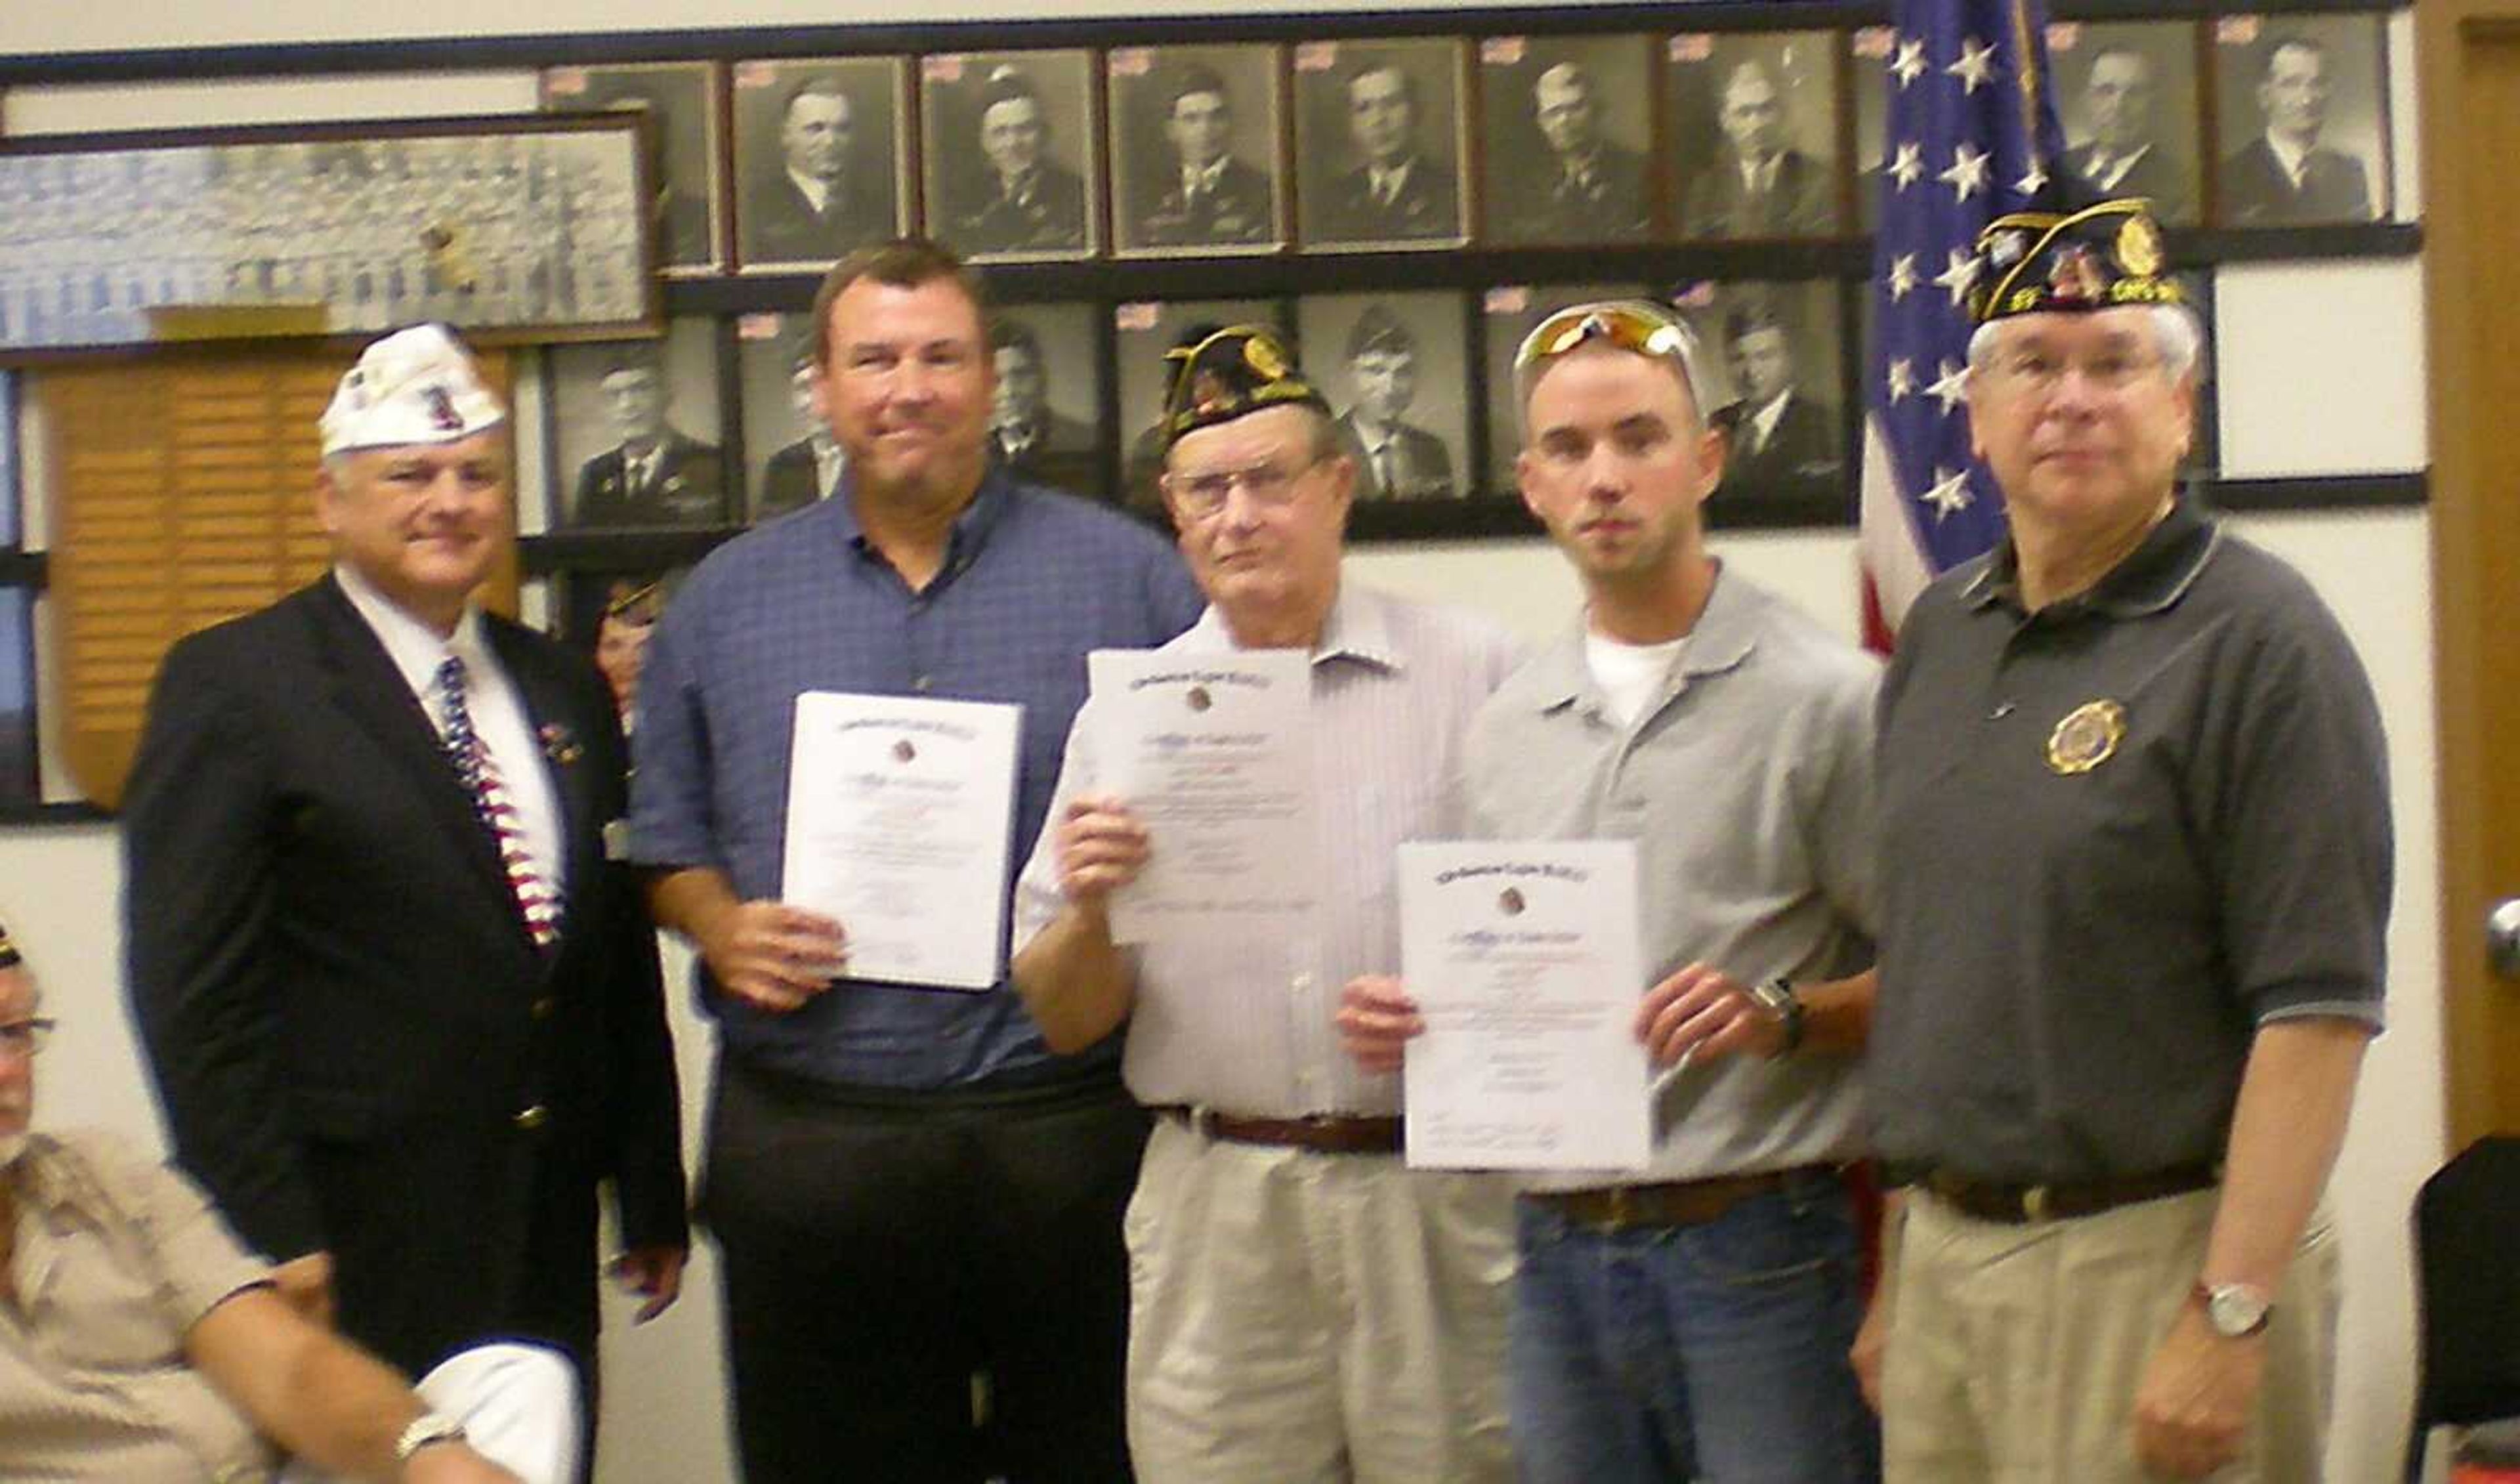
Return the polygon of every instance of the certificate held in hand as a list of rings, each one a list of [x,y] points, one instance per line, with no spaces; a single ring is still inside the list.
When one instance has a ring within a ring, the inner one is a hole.
[[[847,933],[848,975],[852,978],[985,991],[1000,979],[1020,705],[809,692],[798,698],[794,716],[781,900],[836,918]]]
[[[1633,841],[1417,842],[1398,848],[1403,979],[1427,1027],[1407,1049],[1405,1065],[1406,1157],[1413,1167],[1489,1169],[1637,1169],[1649,1162],[1653,1139],[1649,1061],[1631,1025],[1643,985]]]
[[[1094,651],[1088,655],[1092,699],[1087,712],[1099,760],[1097,787],[1121,798],[1148,832],[1149,861],[1137,879],[1110,899],[1112,940],[1127,945],[1201,935],[1273,936],[1301,928],[1314,904],[1319,821],[1310,729],[1311,658],[1304,651]]]

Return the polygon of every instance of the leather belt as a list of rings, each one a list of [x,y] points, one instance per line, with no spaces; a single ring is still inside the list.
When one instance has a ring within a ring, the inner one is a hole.
[[[1403,1148],[1403,1123],[1400,1117],[1328,1114],[1291,1118],[1246,1117],[1204,1107],[1178,1104],[1154,1106],[1150,1111],[1175,1120],[1207,1139],[1262,1146],[1293,1147],[1319,1152],[1343,1153],[1398,1154]]]
[[[1912,1183],[1959,1211],[1979,1220],[2014,1225],[2093,1215],[2123,1206],[2209,1189],[2220,1183],[2220,1168],[2212,1163],[2199,1162],[2152,1172],[2084,1181],[2041,1184],[1975,1180],[1944,1169],[1930,1170]]]
[[[1837,1172],[1822,1165],[1797,1169],[1672,1182],[1621,1185],[1573,1191],[1526,1192],[1523,1197],[1574,1224],[1602,1232],[1688,1227],[1713,1221],[1749,1198],[1781,1190],[1792,1176],[1805,1172],[1834,1176]]]

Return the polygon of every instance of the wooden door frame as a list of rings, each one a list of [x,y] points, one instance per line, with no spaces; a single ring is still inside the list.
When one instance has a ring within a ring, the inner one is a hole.
[[[2481,489],[2472,441],[2490,425],[2499,427],[2509,413],[2481,407],[2473,385],[2472,267],[2492,245],[2480,244],[2466,196],[2490,162],[2467,159],[2456,124],[2465,96],[2466,39],[2480,30],[2506,31],[2520,44],[2520,0],[2424,0],[2415,7],[2430,444],[2429,506],[2433,583],[2440,894],[2438,936],[2443,993],[2443,1057],[2450,1148],[2459,1148],[2498,1121],[2487,1029],[2490,995],[2503,993],[2484,964],[2483,923],[2490,902],[2510,884],[2490,879],[2487,811],[2480,809],[2489,766],[2485,616],[2493,601],[2475,561],[2491,521],[2511,518],[2509,497]]]

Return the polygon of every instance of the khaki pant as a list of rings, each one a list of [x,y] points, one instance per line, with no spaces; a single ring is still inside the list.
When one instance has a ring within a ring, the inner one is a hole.
[[[1894,1484],[2113,1484],[2153,1479],[2134,1459],[2133,1405],[2140,1374],[2197,1280],[2219,1192],[2204,1191],[2076,1219],[2012,1225],[1971,1219],[1923,1192],[1912,1194],[1894,1262],[1891,1324],[1882,1372],[1885,1475]],[[2274,1304],[2257,1411],[2237,1462],[2212,1476],[2223,1484],[2313,1484],[2320,1478],[2333,1349],[2337,1254],[2323,1208],[2314,1217]]]
[[[1132,1270],[1127,1417],[1133,1463],[1143,1484],[1313,1484],[1317,1481],[1475,1484],[1511,1478],[1502,1388],[1507,1300],[1513,1265],[1509,1189],[1495,1176],[1408,1171],[1396,1156],[1320,1153],[1209,1140],[1171,1119],[1157,1121],[1124,1227]]]

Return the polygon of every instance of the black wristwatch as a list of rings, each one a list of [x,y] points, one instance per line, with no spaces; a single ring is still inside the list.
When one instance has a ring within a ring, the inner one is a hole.
[[[1791,1055],[1801,1046],[1805,1028],[1805,1009],[1792,982],[1782,975],[1750,988],[1748,993],[1761,1009],[1778,1019],[1783,1033],[1782,1043],[1776,1056],[1777,1059]]]

